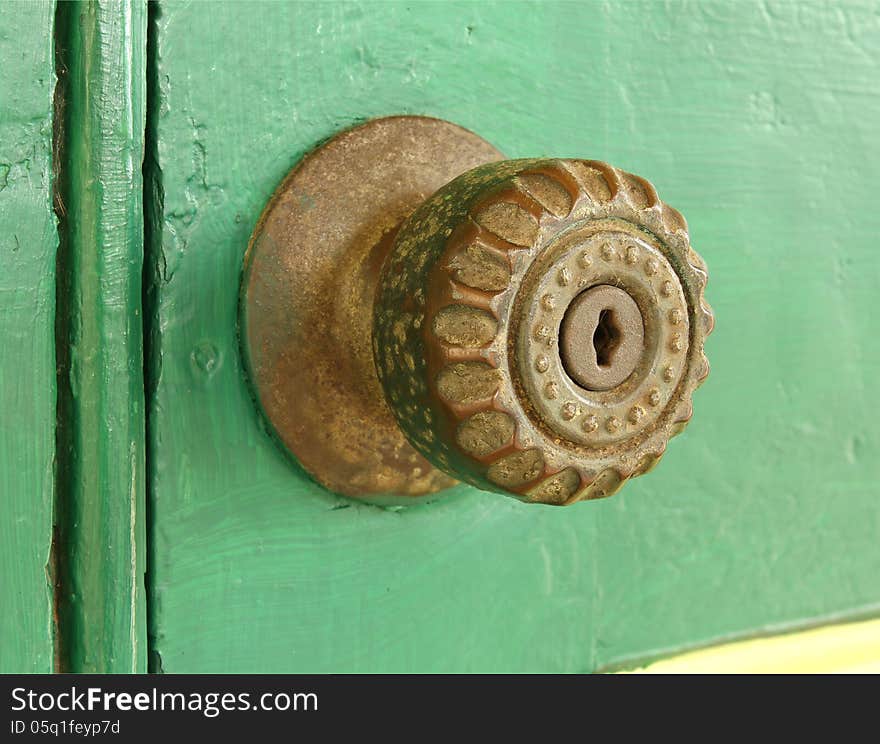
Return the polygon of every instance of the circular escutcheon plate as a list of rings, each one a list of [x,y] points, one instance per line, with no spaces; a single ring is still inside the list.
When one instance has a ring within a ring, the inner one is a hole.
[[[371,342],[374,297],[379,271],[400,225],[418,205],[453,178],[481,164],[504,158],[497,150],[476,135],[450,122],[425,117],[399,116],[374,120],[342,133],[310,153],[290,172],[267,205],[252,235],[245,258],[242,286],[240,328],[243,358],[259,405],[280,442],[318,482],[336,492],[355,497],[417,496],[435,492],[455,482],[431,466],[406,440],[386,403],[374,367]]]

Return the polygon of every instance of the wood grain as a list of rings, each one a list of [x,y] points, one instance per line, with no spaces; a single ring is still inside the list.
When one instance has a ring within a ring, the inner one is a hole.
[[[149,262],[153,275],[150,417],[152,534],[151,599],[153,667],[167,671],[588,671],[731,637],[880,611],[880,511],[877,500],[880,460],[875,381],[880,369],[880,349],[874,328],[880,270],[876,252],[880,215],[874,204],[880,117],[880,22],[874,2],[844,3],[416,3],[162,4],[155,22],[157,96],[151,108],[164,200],[157,198]],[[694,245],[711,267],[707,295],[719,321],[706,349],[714,370],[695,398],[695,420],[672,444],[658,469],[611,499],[564,509],[542,508],[463,488],[423,506],[394,511],[352,503],[321,490],[281,453],[264,431],[243,379],[236,335],[236,305],[241,259],[258,214],[285,173],[315,144],[358,120],[395,112],[444,117],[477,131],[511,157],[562,156],[598,158],[652,180],[663,199],[687,215]]]
[[[0,616],[0,673],[36,673],[53,671],[53,594],[50,566],[53,521],[56,393],[54,332],[56,224],[52,206],[52,105],[54,85],[53,34],[53,4],[19,3],[4,7],[0,35],[0,262],[0,394]]]

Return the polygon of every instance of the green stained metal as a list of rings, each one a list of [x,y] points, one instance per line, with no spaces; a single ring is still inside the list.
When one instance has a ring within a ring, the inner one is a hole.
[[[53,671],[53,599],[51,557],[54,491],[55,423],[56,392],[54,338],[56,225],[52,207],[52,106],[54,82],[52,3],[17,3],[4,6],[0,35],[0,260],[0,426],[0,673],[40,673]]]
[[[162,4],[154,22],[156,97],[149,112],[164,203],[155,190],[148,263],[152,275],[150,425],[152,503],[151,642],[155,668],[170,671],[591,671],[731,637],[880,611],[880,447],[874,379],[880,370],[880,350],[873,324],[878,309],[880,212],[874,204],[880,118],[880,22],[875,3],[403,3]],[[693,244],[711,267],[707,295],[719,322],[706,347],[714,371],[695,397],[695,417],[687,432],[672,442],[660,466],[609,500],[560,509],[533,506],[463,487],[421,506],[395,511],[357,504],[325,492],[286,459],[264,430],[243,378],[236,336],[237,297],[242,255],[260,211],[287,171],[315,144],[361,119],[401,112],[437,115],[471,128],[510,156],[595,157],[645,177],[689,220]]]
[[[144,415],[141,300],[141,273],[143,249],[142,166],[145,115],[146,3],[135,2],[61,3],[58,16],[58,34],[64,79],[64,138],[60,145],[64,248],[58,265],[61,276],[60,341],[65,348],[60,406],[59,498],[62,655],[64,668],[78,672],[137,672],[146,670],[144,487]]]

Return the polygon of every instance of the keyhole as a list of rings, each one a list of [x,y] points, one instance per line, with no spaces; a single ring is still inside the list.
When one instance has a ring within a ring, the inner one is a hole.
[[[614,354],[621,342],[622,334],[613,309],[606,308],[601,310],[592,340],[596,355],[597,364],[601,367],[611,366]]]
[[[563,367],[568,375],[575,383],[588,390],[602,391],[611,389],[623,383],[634,371],[644,351],[644,322],[639,307],[633,298],[623,289],[610,285],[597,285],[582,292],[571,302],[566,310],[560,326],[559,349]]]

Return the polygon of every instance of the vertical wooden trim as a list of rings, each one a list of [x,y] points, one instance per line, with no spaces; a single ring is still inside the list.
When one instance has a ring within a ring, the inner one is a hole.
[[[146,5],[145,1],[60,3],[57,17],[58,37],[63,40],[58,69],[66,74],[60,186],[64,256],[58,271],[64,282],[59,293],[59,343],[69,351],[59,379],[59,440],[58,494],[60,603],[63,667],[72,672],[142,672],[146,670],[145,534],[144,523],[144,409],[141,288],[143,254],[142,168],[145,118]]]
[[[145,447],[147,464],[151,463],[154,456],[155,441],[151,436],[151,404],[161,371],[161,358],[157,352],[160,344],[156,308],[157,275],[159,264],[155,251],[161,251],[161,239],[164,198],[161,169],[159,163],[157,126],[161,106],[157,62],[158,23],[160,12],[159,2],[148,2],[146,49],[146,78],[147,82],[143,176],[144,252],[142,304],[146,438]],[[162,673],[161,657],[154,647],[158,632],[152,604],[154,575],[152,569],[156,560],[153,532],[152,496],[153,488],[151,469],[147,466],[145,480],[145,517],[147,541],[146,608],[147,643],[149,647],[148,672]]]
[[[53,3],[5,4],[0,32],[0,226],[0,404],[0,673],[40,673],[53,671],[53,614],[51,565],[55,405],[56,396],[54,338],[56,228],[52,205]]]

